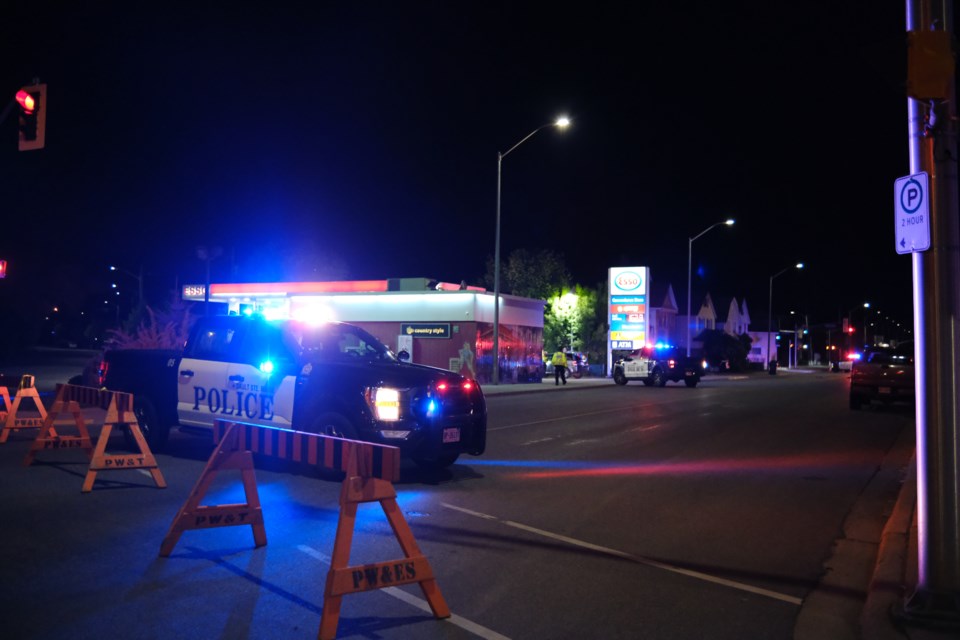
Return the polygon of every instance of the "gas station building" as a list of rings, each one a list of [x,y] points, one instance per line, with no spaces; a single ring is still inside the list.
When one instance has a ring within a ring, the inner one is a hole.
[[[481,288],[442,282],[425,278],[394,278],[385,280],[211,284],[208,298],[204,285],[185,285],[182,292],[184,300],[218,304],[221,313],[260,313],[273,318],[291,318],[308,321],[343,321],[362,327],[394,351],[406,350],[411,355],[411,362],[451,370],[484,384],[492,381],[494,294]],[[499,362],[501,383],[540,382],[542,375],[544,301],[500,294]]]

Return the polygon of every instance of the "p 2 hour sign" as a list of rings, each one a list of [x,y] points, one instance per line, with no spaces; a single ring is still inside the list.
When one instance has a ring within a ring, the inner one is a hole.
[[[916,174],[900,178],[895,181],[895,234],[896,250],[899,255],[928,250],[930,246],[929,182],[927,173],[921,172]]]

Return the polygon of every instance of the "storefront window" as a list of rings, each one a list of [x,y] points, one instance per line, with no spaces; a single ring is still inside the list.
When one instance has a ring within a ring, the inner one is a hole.
[[[543,329],[514,325],[501,325],[499,333],[500,366],[499,379],[501,383],[518,383],[541,382],[543,374]],[[481,384],[492,382],[493,362],[493,324],[480,324],[478,330],[476,365],[477,377]]]

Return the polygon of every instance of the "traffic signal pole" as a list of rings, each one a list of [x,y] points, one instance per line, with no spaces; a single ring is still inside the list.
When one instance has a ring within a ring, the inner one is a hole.
[[[960,422],[958,360],[960,345],[960,219],[958,215],[956,81],[949,44],[954,21],[952,0],[906,0],[906,23],[910,48],[908,59],[908,120],[911,175],[926,171],[929,177],[930,249],[912,253],[916,388],[916,450],[917,472],[918,574],[916,588],[897,613],[904,623],[960,629],[960,483],[958,426]]]

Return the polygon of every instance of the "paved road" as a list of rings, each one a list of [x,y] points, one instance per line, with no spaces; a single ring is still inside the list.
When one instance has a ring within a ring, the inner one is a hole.
[[[851,510],[912,418],[908,413],[872,411],[854,415],[845,410],[845,380],[839,375],[784,376],[732,379],[708,378],[697,390],[673,385],[661,390],[581,380],[558,390],[517,395],[490,389],[490,447],[483,458],[466,458],[449,472],[430,475],[406,465],[399,485],[401,507],[434,568],[456,618],[438,623],[423,611],[420,591],[412,586],[345,598],[339,637],[372,638],[586,638],[792,638],[805,600],[821,582],[824,566]],[[19,466],[30,439],[24,433],[0,448],[0,497],[4,523],[0,601],[11,637],[80,638],[117,634],[123,637],[314,637],[318,627],[324,579],[337,518],[338,484],[317,480],[313,472],[264,461],[256,474],[267,517],[269,545],[254,550],[248,527],[187,532],[170,559],[157,558],[159,543],[203,467],[211,445],[178,432],[159,461],[170,486],[162,491],[137,472],[120,472],[85,496],[79,492],[86,463],[73,452],[50,454],[31,467]],[[362,508],[352,562],[374,562],[398,557],[396,541],[375,505]],[[219,478],[210,499],[219,503],[243,500],[237,479]]]

